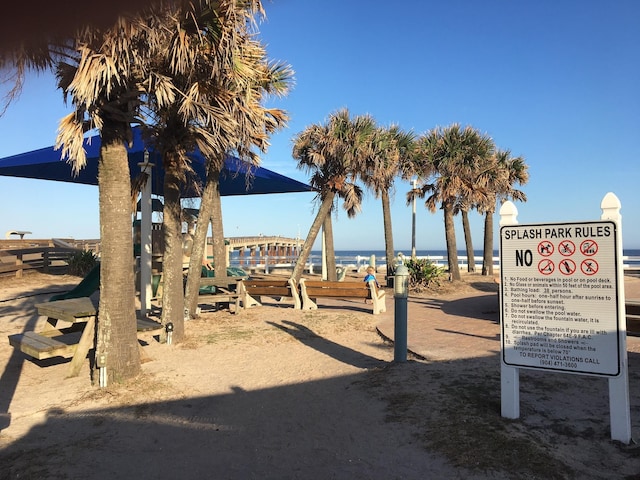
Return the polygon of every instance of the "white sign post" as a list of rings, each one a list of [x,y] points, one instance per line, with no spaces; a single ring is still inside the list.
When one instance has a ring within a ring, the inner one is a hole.
[[[626,443],[630,442],[630,426],[626,342],[626,328],[619,207],[616,196],[609,193],[602,203],[603,213],[601,221],[555,224],[517,225],[515,205],[508,201],[501,209],[501,236],[500,240],[502,361],[501,365],[502,415],[509,418],[519,418],[519,368],[527,368],[606,377],[610,380],[610,406],[612,438]]]

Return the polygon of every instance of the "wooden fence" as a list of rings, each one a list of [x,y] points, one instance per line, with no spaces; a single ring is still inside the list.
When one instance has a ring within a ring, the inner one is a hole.
[[[30,239],[20,240],[0,240],[0,275],[7,275],[12,274],[18,278],[22,277],[24,271],[30,269],[37,269],[48,274],[54,270],[66,270],[69,257],[75,253],[86,250],[93,250],[95,254],[99,254],[99,241],[84,240],[80,241],[64,239],[35,240]]]

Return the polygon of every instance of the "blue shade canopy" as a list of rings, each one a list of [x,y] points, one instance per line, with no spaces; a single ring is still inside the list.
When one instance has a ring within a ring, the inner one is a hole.
[[[71,165],[61,159],[61,152],[51,147],[44,148],[7,157],[0,159],[0,176],[8,176],[67,182],[94,185],[98,185],[98,163],[100,152],[101,138],[97,135],[84,140],[87,156],[87,165],[74,177]],[[227,156],[220,178],[220,190],[222,196],[295,192],[308,192],[313,190],[309,185],[261,167],[256,167],[235,157]],[[163,188],[164,172],[160,155],[144,142],[139,128],[134,128],[134,137],[133,146],[128,151],[130,171],[132,178],[138,177],[141,170],[139,164],[143,162],[145,147],[149,152],[149,161],[154,164],[151,174],[153,194],[163,196]],[[206,178],[205,159],[200,153],[196,152],[189,155],[195,175],[192,179],[203,185]],[[184,197],[197,197],[197,193],[192,188],[183,192]],[[247,178],[247,172],[252,176]]]

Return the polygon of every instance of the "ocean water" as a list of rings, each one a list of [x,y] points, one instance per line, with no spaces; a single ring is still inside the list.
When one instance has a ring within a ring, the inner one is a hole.
[[[375,260],[377,265],[382,265],[386,263],[384,250],[371,250],[363,249],[361,250],[337,250],[335,251],[337,265],[355,265],[359,266],[369,264],[373,255],[375,255]],[[240,267],[258,263],[264,263],[264,259],[260,256],[251,257],[245,254],[242,258],[238,251],[233,251],[231,257],[231,265]],[[447,261],[447,254],[446,250],[417,250],[415,254],[419,257],[427,257],[431,259],[436,263],[442,265],[446,265]],[[623,256],[630,258],[624,260],[624,264],[634,268],[640,268],[640,249],[627,249],[623,251]],[[322,261],[321,251],[311,251],[311,253],[308,263],[320,265]],[[295,258],[287,257],[268,258],[270,263],[291,263],[295,262]],[[476,265],[481,264],[483,254],[482,250],[474,250],[474,256],[476,259]],[[458,254],[459,260],[466,260],[466,250],[458,250]],[[410,249],[407,251],[397,250],[396,255],[402,253],[406,258],[412,254]],[[494,250],[493,256],[495,260],[495,266],[499,264],[498,260],[499,250]]]

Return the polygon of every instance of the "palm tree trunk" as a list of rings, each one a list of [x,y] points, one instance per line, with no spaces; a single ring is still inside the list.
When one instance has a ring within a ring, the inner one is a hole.
[[[186,288],[185,293],[185,305],[191,318],[196,318],[196,312],[198,304],[199,285],[202,269],[202,262],[205,252],[205,244],[208,231],[212,216],[214,201],[214,196],[220,198],[219,185],[219,171],[215,169],[210,169],[207,174],[207,179],[204,190],[201,197],[200,210],[196,227],[193,246],[191,254]],[[215,238],[215,229],[213,232]]]
[[[453,207],[450,203],[445,203],[444,208],[444,218],[446,242],[448,258],[448,264],[450,275],[450,280],[452,281],[461,280],[460,271],[458,265],[457,247],[456,242],[454,222]]]
[[[475,272],[475,265],[474,252],[471,233],[468,216],[468,211],[463,209],[461,211],[463,228],[467,255],[468,260],[467,265],[467,272]]]
[[[323,199],[322,203],[314,220],[297,259],[291,278],[297,283],[300,281],[305,265],[321,227],[323,225],[324,219],[331,211],[335,194],[331,191]]]
[[[161,323],[164,325],[173,324],[172,343],[179,343],[184,338],[184,285],[182,257],[182,245],[181,207],[180,198],[180,181],[173,168],[165,168],[163,222],[165,245],[165,249],[163,257],[163,289]],[[173,164],[170,160],[164,164]]]
[[[337,274],[335,253],[332,224],[331,212],[326,215],[323,224],[323,232],[325,239],[326,267],[327,269],[327,280],[332,281],[337,281]]]
[[[97,355],[104,356],[107,369],[107,377],[109,382],[119,381],[136,376],[141,370],[138,345],[135,303],[135,290],[133,270],[133,243],[131,229],[131,184],[127,153],[122,136],[117,128],[105,126],[102,130],[102,144],[99,165],[99,206],[101,245],[101,266],[99,312],[97,327]]]
[[[483,262],[482,275],[494,275],[493,266],[493,217],[494,211],[491,209],[485,213],[484,230]]]
[[[226,250],[224,237],[222,212],[221,197],[219,188],[214,188],[212,194],[212,205],[210,218],[212,233],[212,251],[214,260],[215,276],[218,279],[227,277],[226,254]],[[219,187],[218,181],[216,184]]]
[[[381,196],[383,215],[383,220],[385,244],[386,266],[386,284],[389,288],[393,286],[392,279],[395,273],[395,267],[393,264],[394,253],[393,236],[391,216],[390,201],[388,190],[382,190]]]

